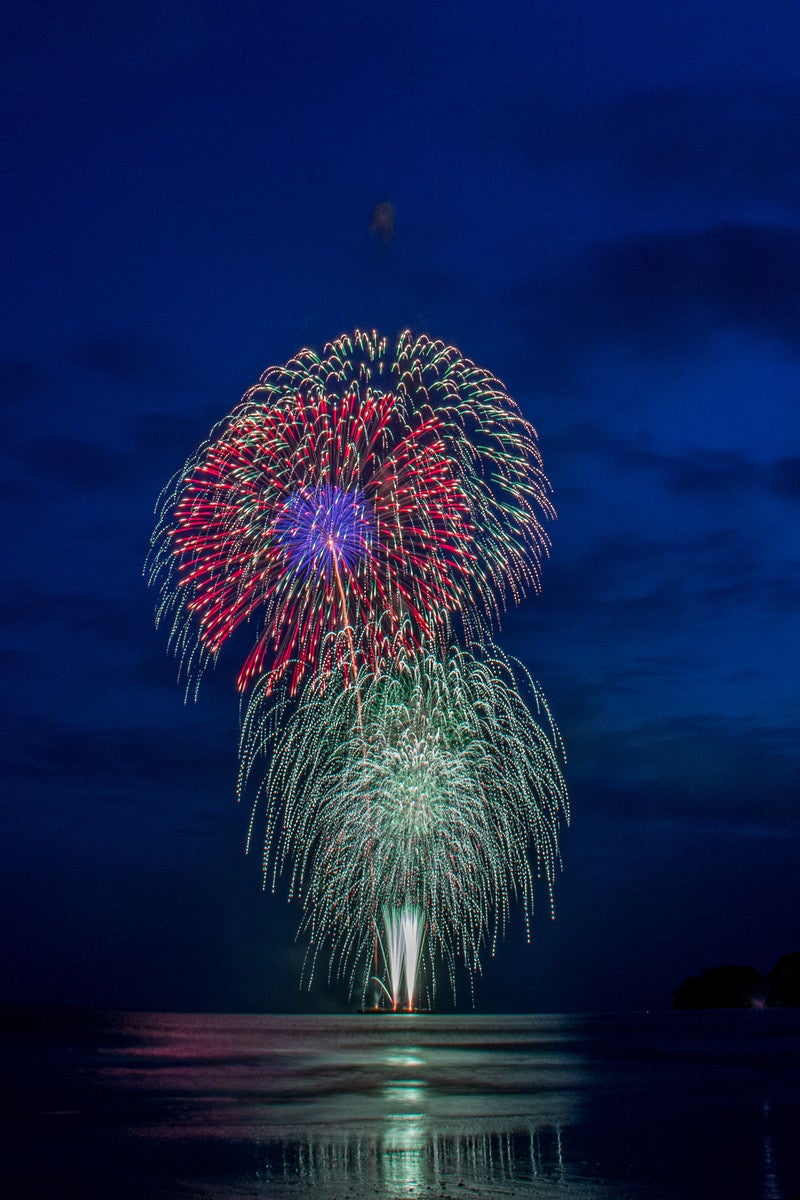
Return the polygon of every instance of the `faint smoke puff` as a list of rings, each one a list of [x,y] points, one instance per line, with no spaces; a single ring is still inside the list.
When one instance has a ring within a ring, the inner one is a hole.
[[[370,223],[370,231],[374,239],[385,244],[392,240],[394,233],[394,206],[389,200],[381,200],[375,204],[372,211]]]

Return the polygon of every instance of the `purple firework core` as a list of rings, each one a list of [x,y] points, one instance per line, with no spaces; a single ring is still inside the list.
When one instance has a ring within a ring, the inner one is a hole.
[[[335,565],[351,570],[368,555],[375,535],[375,520],[370,504],[359,491],[344,491],[333,483],[298,490],[289,496],[275,522],[275,537],[295,569],[309,575],[324,574],[327,580],[333,576]]]

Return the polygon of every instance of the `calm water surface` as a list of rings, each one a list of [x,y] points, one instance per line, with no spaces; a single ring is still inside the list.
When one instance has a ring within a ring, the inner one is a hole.
[[[2,1035],[4,1195],[67,1198],[255,1197],[381,1198],[458,1196],[680,1200],[800,1200],[800,1011],[772,1010],[607,1017],[422,1015],[318,1017],[145,1014],[10,1015]]]

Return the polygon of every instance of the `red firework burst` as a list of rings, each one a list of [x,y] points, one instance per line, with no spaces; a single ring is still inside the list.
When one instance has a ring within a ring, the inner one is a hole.
[[[495,379],[443,344],[402,334],[389,359],[385,339],[360,332],[326,346],[324,358],[305,350],[283,367],[270,369],[168,487],[154,536],[151,577],[163,588],[158,620],[171,620],[173,641],[191,679],[241,625],[256,621],[256,637],[239,674],[239,688],[265,674],[267,691],[285,679],[292,694],[309,675],[321,683],[336,668],[349,680],[364,664],[374,670],[387,657],[416,648],[442,630],[450,612],[498,606],[506,589],[517,598],[528,583],[538,587],[539,560],[548,545],[537,512],[552,513],[532,429]]]
[[[241,689],[269,663],[273,684],[288,673],[292,693],[307,671],[322,677],[340,663],[349,671],[352,659],[373,666],[394,646],[416,644],[431,631],[444,612],[460,607],[474,554],[467,506],[452,472],[439,421],[431,415],[410,430],[400,425],[393,395],[351,392],[341,397],[292,395],[282,402],[243,413],[208,450],[183,482],[170,534],[177,561],[177,586],[191,595],[185,607],[199,618],[201,641],[213,657],[237,626],[262,613],[262,627],[238,677]]]

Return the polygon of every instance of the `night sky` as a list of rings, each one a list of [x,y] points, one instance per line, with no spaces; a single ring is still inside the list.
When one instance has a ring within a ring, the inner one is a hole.
[[[298,905],[262,892],[259,855],[243,853],[249,810],[235,801],[238,655],[225,653],[187,707],[142,572],[158,491],[265,367],[358,326],[442,337],[501,378],[537,428],[558,514],[542,591],[506,617],[497,640],[539,680],[566,740],[573,823],[565,835],[554,922],[542,893],[530,947],[515,923],[475,988],[478,1009],[562,1010],[664,1008],[683,978],[711,965],[746,961],[766,971],[782,953],[800,950],[798,868],[800,512],[800,13],[795,0],[640,2],[308,4],[25,1],[11,5],[2,39],[7,294],[2,325],[2,587],[3,831],[0,843],[0,1003],[87,1003],[124,1008],[334,1010],[346,1004],[346,989],[320,979],[310,994],[299,990]],[[394,205],[394,238],[369,234],[374,204]]]

